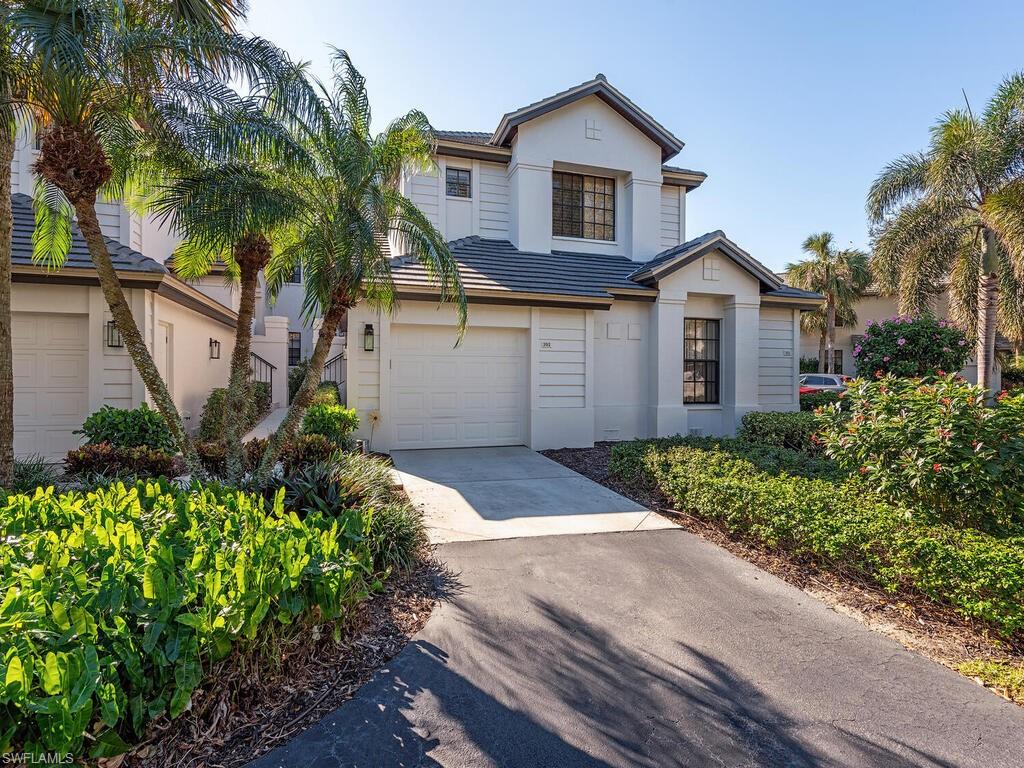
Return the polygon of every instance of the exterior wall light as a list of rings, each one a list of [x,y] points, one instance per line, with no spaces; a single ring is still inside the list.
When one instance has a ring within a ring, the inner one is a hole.
[[[219,340],[214,339],[210,338],[209,342],[210,354],[210,359],[220,359],[221,347]]]
[[[364,351],[369,352],[374,351],[374,330],[372,324],[368,323],[364,325],[363,344]]]
[[[107,347],[112,348],[122,348],[124,345],[121,335],[114,320],[108,320],[105,325],[105,342]]]

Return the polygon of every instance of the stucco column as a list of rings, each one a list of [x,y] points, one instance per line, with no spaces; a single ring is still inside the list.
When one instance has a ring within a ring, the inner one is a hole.
[[[515,162],[509,168],[510,192],[510,239],[519,250],[542,253],[550,252],[552,229],[551,217],[552,205],[552,169],[550,165],[543,165]]]
[[[677,293],[663,291],[656,302],[651,305],[650,336],[650,359],[651,365],[648,430],[653,437],[687,433],[687,413],[682,401],[683,393],[683,332],[686,298],[685,292]]]
[[[759,348],[759,303],[753,302],[731,301],[724,304],[724,313],[721,348],[721,394],[723,409],[722,430],[729,434],[734,434],[744,413],[758,409]]]
[[[289,319],[284,316],[271,316],[264,317],[264,335],[252,337],[251,351],[275,367],[271,379],[273,407],[282,407],[288,405],[288,341]]]
[[[624,184],[628,203],[628,218],[626,230],[626,255],[636,261],[647,261],[660,251],[661,182],[632,177]]]

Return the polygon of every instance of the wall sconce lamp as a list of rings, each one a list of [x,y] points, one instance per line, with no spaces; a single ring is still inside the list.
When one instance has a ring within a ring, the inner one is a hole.
[[[210,354],[210,359],[220,359],[221,347],[220,343],[217,339],[210,338],[209,342]]]
[[[363,344],[364,351],[369,352],[374,351],[374,330],[372,324],[368,323],[364,325]]]
[[[121,348],[124,346],[122,338],[115,322],[116,321],[110,320],[106,322],[105,329],[105,342],[107,347],[112,348]]]

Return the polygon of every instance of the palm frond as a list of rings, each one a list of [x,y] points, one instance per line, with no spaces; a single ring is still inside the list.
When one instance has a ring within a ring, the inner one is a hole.
[[[72,245],[72,234],[71,225],[74,213],[72,206],[63,193],[40,177],[36,177],[35,183],[33,205],[35,217],[35,225],[33,233],[33,261],[44,266],[48,269],[59,269],[64,263]]]

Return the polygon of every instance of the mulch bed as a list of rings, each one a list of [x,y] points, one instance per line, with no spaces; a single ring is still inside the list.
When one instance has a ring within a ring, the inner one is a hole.
[[[741,537],[712,522],[672,508],[672,502],[656,489],[637,488],[618,481],[608,474],[612,443],[597,443],[594,448],[549,450],[541,452],[553,460],[667,517],[682,527],[816,597],[834,609],[899,642],[905,647],[953,669],[967,660],[985,659],[1024,665],[1024,639],[1006,640],[985,624],[962,617],[950,608],[913,593],[888,593],[837,563],[828,563],[772,549],[755,540]]]
[[[165,717],[154,722],[145,741],[130,754],[102,762],[106,768],[236,768],[277,747],[324,717],[348,699],[407,644],[411,637],[423,627],[436,604],[456,588],[452,575],[426,552],[416,569],[385,581],[385,589],[362,604],[351,628],[338,639],[332,626],[307,623],[284,630],[272,637],[260,637],[245,655],[234,654],[218,664],[207,677],[212,682],[194,693],[191,709],[172,722]]]

